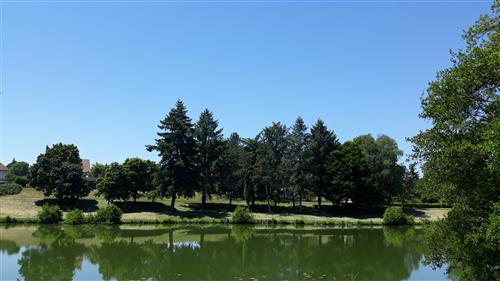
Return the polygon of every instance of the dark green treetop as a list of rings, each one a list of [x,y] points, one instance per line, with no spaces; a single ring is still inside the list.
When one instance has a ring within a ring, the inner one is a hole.
[[[44,192],[45,196],[53,195],[58,199],[77,199],[88,195],[90,191],[89,186],[83,181],[82,162],[78,149],[75,145],[68,145],[60,143],[46,148],[45,153],[39,155],[36,162],[32,167],[30,173],[30,184],[40,190]]]
[[[324,197],[331,184],[331,179],[330,174],[328,171],[328,164],[334,151],[340,148],[340,144],[334,132],[330,131],[320,118],[311,129],[310,136],[306,153],[306,162],[308,173],[310,177],[310,183],[312,192],[317,196],[318,208],[321,208],[321,203],[322,197]]]
[[[217,179],[219,174],[217,162],[220,160],[223,150],[223,138],[222,129],[218,127],[218,121],[214,119],[213,114],[206,108],[201,114],[198,121],[195,126],[195,137],[197,141],[198,155],[198,162],[197,169],[200,175],[200,182],[199,184],[202,195],[202,206],[205,207],[207,197],[209,197],[214,190]]]
[[[106,170],[104,175],[99,181],[97,185],[97,196],[103,196],[108,202],[112,202],[116,200],[126,200],[129,198],[130,194],[127,189],[127,185],[129,185],[129,180],[126,172],[123,166],[115,162],[110,164]]]
[[[154,185],[153,182],[155,174],[157,170],[157,166],[154,162],[149,160],[145,160],[135,157],[135,158],[127,158],[123,164],[123,170],[127,177],[127,183],[125,187],[129,195],[135,202],[140,195],[154,189]]]
[[[30,169],[29,164],[26,162],[21,161],[17,161],[14,159],[11,163],[7,165],[8,169],[8,171],[6,177],[6,181],[16,183],[22,186],[27,186],[25,185],[29,182],[28,177]]]
[[[147,145],[147,151],[157,151],[160,157],[160,164],[161,182],[160,186],[162,194],[171,196],[172,200],[171,205],[174,209],[177,196],[193,197],[196,186],[198,182],[198,175],[196,171],[197,150],[196,145],[196,140],[194,136],[194,128],[190,118],[187,115],[187,109],[182,101],[178,100],[175,106],[164,119],[160,121],[158,136],[154,145]]]
[[[414,156],[423,163],[424,179],[436,190],[440,191],[454,206],[445,219],[428,228],[427,245],[430,249],[426,259],[439,267],[447,262],[452,268],[458,266],[461,280],[497,280],[500,275],[499,263],[500,249],[500,94],[500,1],[494,1],[491,15],[481,16],[474,26],[468,29],[463,36],[467,44],[465,49],[452,54],[452,66],[439,72],[435,81],[431,82],[421,101],[422,109],[421,117],[432,122],[432,126],[410,139],[414,144]]]

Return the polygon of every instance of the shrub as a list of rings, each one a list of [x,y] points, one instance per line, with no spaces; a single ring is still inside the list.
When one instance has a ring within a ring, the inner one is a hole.
[[[99,209],[94,217],[94,222],[97,223],[101,223],[116,224],[121,222],[122,212],[120,208],[113,204],[109,205],[109,206]]]
[[[3,195],[12,195],[20,193],[22,189],[21,185],[20,185],[16,183],[4,183],[0,184],[0,196]]]
[[[78,209],[74,209],[66,214],[66,219],[65,217],[64,223],[69,224],[76,225],[85,223],[85,218],[82,210]]]
[[[59,223],[63,218],[63,213],[60,208],[56,205],[52,205],[44,204],[41,209],[38,213],[37,217],[38,217],[39,222],[44,223]]]
[[[238,224],[250,224],[255,222],[254,218],[249,209],[245,207],[241,206],[238,206],[232,215],[232,222]]]
[[[414,218],[410,215],[405,214],[402,209],[403,208],[397,207],[390,207],[385,210],[383,217],[383,220],[384,224],[389,225],[409,225],[414,223]]]

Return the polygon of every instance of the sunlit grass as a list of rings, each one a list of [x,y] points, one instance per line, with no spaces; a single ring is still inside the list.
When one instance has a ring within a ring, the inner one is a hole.
[[[231,211],[238,205],[246,205],[245,200],[233,200],[233,206],[229,206],[229,199],[216,195],[211,197],[204,212],[200,208],[201,196],[197,195],[192,198],[177,198],[175,211],[170,208],[170,198],[165,198],[161,200],[156,200],[154,204],[145,198],[138,198],[137,203],[127,202],[116,202],[124,210],[123,223],[160,224],[167,224],[182,223],[197,224],[230,223]],[[321,225],[382,225],[382,219],[379,215],[350,217],[345,215],[325,213],[318,214],[314,213],[315,202],[305,201],[303,205],[305,210],[303,214],[298,213],[298,207],[293,210],[291,202],[282,202],[277,205],[277,211],[273,213],[253,212],[257,224]],[[42,192],[37,191],[32,188],[24,188],[21,193],[14,195],[0,196],[0,222],[6,222],[7,217],[12,221],[32,223],[43,203],[47,201]],[[105,199],[92,194],[78,201],[78,206],[86,213],[91,213],[108,204]],[[418,208],[416,218],[417,223],[426,220],[435,220],[447,214],[447,209],[441,208]],[[256,210],[267,210],[266,203],[261,201],[256,201]],[[68,211],[71,207],[63,206],[63,210]],[[57,202],[53,198],[49,202]]]

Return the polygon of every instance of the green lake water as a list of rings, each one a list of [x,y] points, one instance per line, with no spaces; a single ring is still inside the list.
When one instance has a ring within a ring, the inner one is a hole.
[[[213,280],[449,280],[444,269],[435,270],[423,264],[422,231],[416,228],[335,228],[285,227],[185,226],[18,226],[12,227],[0,226],[0,280]]]

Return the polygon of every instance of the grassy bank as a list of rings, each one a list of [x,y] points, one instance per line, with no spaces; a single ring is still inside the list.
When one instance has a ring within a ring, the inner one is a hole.
[[[272,218],[273,219],[256,219],[253,224],[260,225],[302,225],[325,226],[378,226],[383,225],[382,220],[352,220],[318,219],[312,220]],[[148,219],[144,218],[140,219],[123,219],[121,224],[140,225],[146,225],[150,224],[155,225],[188,224],[234,224],[230,219],[219,219],[207,217],[203,218],[190,218],[170,217],[172,218],[158,219]],[[0,223],[5,224],[39,224],[37,217],[29,218],[19,218],[7,216],[8,217],[0,217]],[[417,226],[425,222],[422,220],[416,222]]]
[[[175,210],[169,207],[170,200],[166,198],[155,202],[150,202],[141,197],[137,202],[116,202],[123,211],[122,222],[126,224],[230,224],[233,210],[237,205],[245,205],[244,201],[235,200],[231,206],[226,199],[214,195],[204,210],[201,209],[201,200],[198,196],[190,199],[182,198],[176,201]],[[272,213],[267,213],[267,207],[265,202],[257,202],[253,212],[256,224],[265,225],[314,225],[337,226],[376,225],[382,225],[382,212],[376,212],[369,214],[358,214],[333,210],[328,206],[318,213],[313,202],[305,202],[302,210],[288,202],[284,202],[272,207]],[[51,198],[46,199],[41,192],[26,187],[20,194],[0,196],[0,223],[37,223],[37,214],[43,204],[47,203],[59,205],[63,211],[67,212],[73,208],[80,208],[86,215],[93,214],[100,208],[107,206],[107,202],[101,198],[91,195],[71,204],[65,204]],[[444,208],[409,208],[404,210],[415,217],[415,223],[420,224],[425,221],[434,221],[444,216],[448,210]]]

